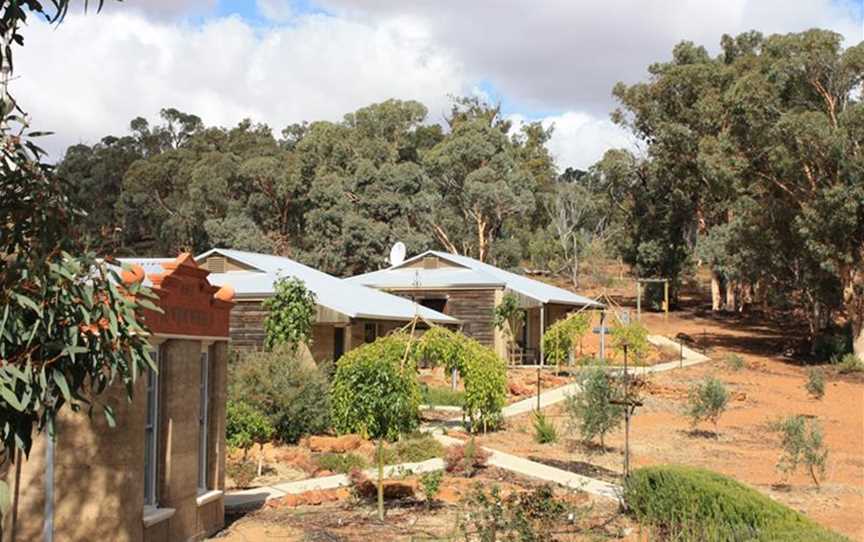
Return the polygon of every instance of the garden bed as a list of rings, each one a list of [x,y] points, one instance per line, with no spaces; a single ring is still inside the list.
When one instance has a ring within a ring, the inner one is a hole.
[[[226,480],[226,488],[231,489],[247,489],[280,483],[347,473],[354,469],[365,469],[375,465],[375,442],[354,435],[345,435],[340,437],[324,436],[315,436],[304,438],[296,445],[265,444],[262,451],[257,446],[250,451],[248,458],[256,463],[262,457],[264,469],[261,476],[254,476],[250,482],[239,487],[236,481],[229,476]],[[384,447],[384,464],[412,463],[443,456],[443,446],[429,435],[408,435],[396,443],[386,443]],[[233,471],[231,467],[242,460],[242,452],[234,451],[228,455],[229,473]]]
[[[228,542],[271,539],[302,540],[441,540],[464,539],[466,531],[476,538],[482,523],[471,519],[484,517],[480,512],[485,509],[474,501],[479,487],[489,497],[493,486],[497,488],[503,501],[548,487],[555,501],[564,505],[557,511],[561,521],[556,525],[547,524],[542,527],[554,530],[557,539],[576,540],[619,539],[630,526],[630,520],[619,514],[616,503],[590,499],[587,494],[555,486],[548,486],[535,480],[488,466],[469,478],[445,473],[435,499],[427,503],[419,477],[410,474],[387,481],[389,487],[399,487],[398,498],[387,499],[385,523],[378,522],[373,502],[358,497],[350,488],[308,492],[272,500],[259,510],[236,518],[217,538]],[[486,509],[500,511],[496,505],[492,504]],[[527,505],[535,504],[525,498]]]

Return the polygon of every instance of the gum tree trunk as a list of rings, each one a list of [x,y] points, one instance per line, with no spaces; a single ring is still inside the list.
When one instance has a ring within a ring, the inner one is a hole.
[[[716,312],[722,309],[721,280],[719,274],[715,271],[712,270],[711,275],[711,289],[712,311]]]

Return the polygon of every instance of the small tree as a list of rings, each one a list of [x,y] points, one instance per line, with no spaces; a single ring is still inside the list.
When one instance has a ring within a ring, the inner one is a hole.
[[[507,337],[508,343],[512,345],[515,340],[515,331],[524,319],[524,312],[520,309],[517,296],[511,293],[508,293],[503,296],[502,302],[493,310],[493,323],[496,328],[503,331]]]
[[[439,492],[443,477],[443,471],[438,470],[425,473],[420,477],[420,483],[425,497],[427,508],[431,507],[432,503]]]
[[[825,392],[825,383],[824,374],[822,370],[815,368],[808,369],[808,380],[805,386],[805,388],[809,395],[816,399],[823,399]]]
[[[702,421],[709,421],[713,423],[715,430],[715,437],[719,435],[718,430],[719,418],[726,409],[728,404],[729,396],[725,386],[718,380],[712,377],[707,377],[703,383],[694,385],[689,391],[687,415],[691,418],[691,422],[694,427]]]
[[[228,400],[226,407],[226,440],[228,445],[233,448],[240,448],[243,452],[243,461],[247,460],[249,449],[255,444],[259,444],[259,457],[257,471],[257,475],[261,476],[263,468],[263,447],[265,443],[269,442],[274,433],[274,428],[266,416],[250,404],[240,401]]]
[[[268,312],[264,325],[266,335],[265,342],[266,348],[271,349],[285,343],[295,350],[302,342],[308,344],[311,339],[311,333],[316,314],[316,299],[314,293],[310,292],[301,279],[280,277],[274,285],[274,295],[263,302],[263,306]]]
[[[577,430],[583,439],[590,440],[599,435],[601,449],[605,449],[605,434],[621,425],[625,414],[623,405],[612,403],[622,399],[622,393],[614,384],[611,377],[601,368],[584,369],[579,376],[579,392],[568,397],[565,403],[565,409],[569,417],[568,428],[571,432]]]
[[[817,420],[808,420],[803,416],[797,415],[782,419],[772,424],[772,429],[780,434],[783,453],[777,465],[778,470],[786,474],[793,473],[797,470],[798,466],[803,463],[815,485],[819,487],[819,477],[824,477],[826,471],[828,451],[824,446],[824,441],[821,427]]]
[[[414,356],[406,356],[407,337],[403,335],[391,335],[348,352],[339,360],[331,391],[331,411],[335,429],[340,433],[358,433],[365,437],[377,439],[376,459],[378,467],[378,520],[384,520],[383,493],[383,439],[395,440],[402,434],[414,430],[419,424],[420,393]]]

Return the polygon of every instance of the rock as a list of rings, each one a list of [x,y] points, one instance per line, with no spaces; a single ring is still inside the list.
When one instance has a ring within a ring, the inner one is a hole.
[[[342,453],[353,450],[362,445],[363,439],[357,435],[344,435],[339,437],[319,436],[313,436],[309,438],[308,443],[309,449],[314,452],[337,453]]]

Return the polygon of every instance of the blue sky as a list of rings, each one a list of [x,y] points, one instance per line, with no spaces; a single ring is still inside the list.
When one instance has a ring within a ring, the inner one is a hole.
[[[124,134],[131,119],[140,115],[156,120],[160,109],[169,106],[200,115],[207,124],[230,126],[247,117],[278,130],[288,124],[305,120],[338,120],[347,112],[389,98],[418,100],[428,106],[430,122],[438,122],[449,107],[449,96],[477,94],[502,104],[502,112],[516,120],[537,120],[556,128],[549,146],[560,167],[588,167],[610,148],[632,146],[632,139],[608,119],[615,104],[610,91],[617,81],[632,83],[645,78],[648,64],[668,59],[673,45],[687,39],[717,51],[721,34],[757,30],[767,33],[800,31],[816,26],[842,33],[848,46],[864,40],[864,0],[605,0],[596,3],[567,0],[494,0],[494,10],[488,2],[380,0],[133,0],[108,4],[101,14],[71,14],[59,28],[34,22],[27,28],[27,45],[16,60],[17,94],[27,97],[28,111],[58,133],[44,144],[55,158],[71,143],[93,143],[106,134]]]

